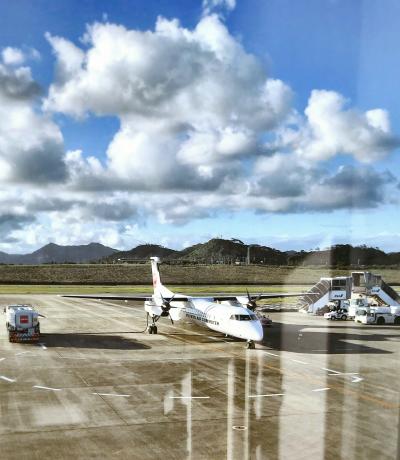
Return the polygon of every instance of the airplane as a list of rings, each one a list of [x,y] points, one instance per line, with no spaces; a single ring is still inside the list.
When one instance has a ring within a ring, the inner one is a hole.
[[[134,295],[83,295],[69,294],[62,297],[108,300],[144,301],[144,307],[147,319],[147,330],[149,334],[158,334],[156,323],[161,317],[169,317],[172,323],[186,318],[199,325],[234,338],[245,340],[249,349],[255,349],[255,342],[261,342],[264,334],[260,320],[254,312],[257,307],[257,301],[262,299],[292,297],[303,295],[305,293],[291,294],[278,293],[274,294],[268,294],[250,295],[248,291],[246,296],[218,294],[208,297],[202,297],[188,296],[172,292],[162,284],[159,267],[161,260],[157,257],[150,257],[152,272],[154,292],[152,296]],[[153,323],[148,324],[149,317]]]

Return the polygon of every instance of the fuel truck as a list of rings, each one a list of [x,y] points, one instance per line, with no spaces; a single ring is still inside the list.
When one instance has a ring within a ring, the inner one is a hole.
[[[8,331],[9,342],[27,342],[38,341],[40,336],[40,326],[39,317],[45,317],[39,313],[30,305],[9,305],[4,308],[4,312],[6,315],[6,327]]]

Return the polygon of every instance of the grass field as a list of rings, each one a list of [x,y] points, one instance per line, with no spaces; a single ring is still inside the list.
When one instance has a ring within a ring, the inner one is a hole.
[[[328,277],[349,275],[351,270],[337,270],[321,267],[314,268],[306,267],[284,267],[252,265],[246,266],[224,265],[161,265],[162,281],[167,285],[203,286],[214,285],[214,289],[221,285],[252,285],[256,290],[258,286],[289,285],[313,285],[322,277]],[[65,285],[66,290],[75,289],[73,285],[87,285],[89,289],[95,285],[102,289],[108,285],[113,285],[119,290],[129,288],[133,285],[143,291],[143,286],[150,286],[152,282],[150,264],[130,265],[114,264],[116,265],[96,264],[89,265],[81,264],[72,265],[42,265],[34,266],[0,265],[0,284],[6,285],[10,284],[21,285],[27,284],[38,285],[54,285],[55,292],[59,292],[56,285]],[[390,269],[370,269],[374,273],[380,273],[386,282],[393,285],[400,285],[400,270]],[[227,287],[223,287],[225,292]]]

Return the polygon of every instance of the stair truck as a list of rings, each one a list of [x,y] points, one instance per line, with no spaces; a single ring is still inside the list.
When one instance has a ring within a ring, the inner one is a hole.
[[[6,315],[6,326],[8,333],[9,342],[25,342],[38,341],[40,336],[40,326],[39,317],[45,317],[40,314],[30,305],[9,305],[4,308],[4,312]]]

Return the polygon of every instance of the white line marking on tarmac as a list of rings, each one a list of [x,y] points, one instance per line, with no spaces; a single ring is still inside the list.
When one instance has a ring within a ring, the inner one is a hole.
[[[339,375],[342,373],[334,370],[332,370],[328,368],[321,368],[321,369],[334,374]]]
[[[265,397],[285,396],[283,395],[285,394],[262,394],[258,395],[251,395],[247,396],[250,398]]]
[[[30,351],[23,351],[25,352],[20,352],[15,355],[16,356],[23,355],[24,354],[33,353]]]
[[[7,358],[2,357],[4,358],[0,358],[0,361],[3,361]]]
[[[39,343],[39,344],[43,350],[47,350],[47,348],[44,343]]]
[[[48,390],[55,391],[62,391],[62,390],[57,388],[45,387],[47,386],[34,385],[33,388]]]
[[[208,396],[170,396],[170,399],[210,399],[210,397]]]
[[[265,352],[266,354],[278,357],[280,356],[277,354],[272,353],[268,352]]]
[[[327,374],[331,376],[340,375],[357,375],[360,373],[356,372],[352,373],[348,372],[350,373],[343,372],[342,374],[342,372],[338,373],[340,372],[337,372],[333,373],[329,373]]]
[[[59,356],[59,358],[64,359],[73,359],[84,360],[88,358],[82,357],[75,357],[63,356]]]
[[[104,393],[100,393],[94,392],[91,394],[95,395],[104,396],[108,396],[125,397],[129,397],[132,395],[124,394],[116,394]]]
[[[9,378],[5,376],[0,375],[0,379],[10,382],[14,382],[17,380]]]
[[[352,379],[352,383],[358,383],[364,380],[362,379],[364,378],[358,377],[353,377]]]
[[[319,392],[326,391],[330,389],[329,387],[324,387],[326,388],[322,388],[311,390],[314,392]]]
[[[292,359],[292,361],[298,363],[308,365],[311,364],[300,360]]]

